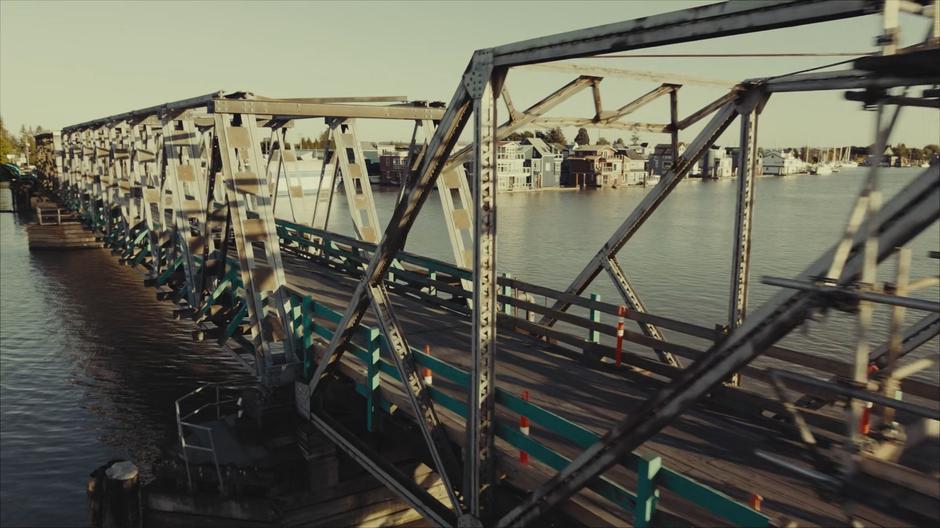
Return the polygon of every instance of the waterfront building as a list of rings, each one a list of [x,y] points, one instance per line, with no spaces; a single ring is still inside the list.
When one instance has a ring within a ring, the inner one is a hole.
[[[601,187],[625,185],[624,176],[624,158],[611,145],[582,145],[575,148],[567,159],[568,170],[566,179],[562,184],[569,187]]]
[[[701,169],[700,177],[704,179],[716,179],[730,178],[734,176],[732,158],[727,154],[726,150],[718,146],[713,146],[706,151],[699,164]]]
[[[654,148],[652,153],[649,157],[649,170],[650,174],[662,176],[666,174],[672,167],[677,156],[681,156],[685,151],[687,147],[681,141],[678,145],[678,153],[674,153],[671,144],[657,144]],[[699,171],[693,170],[693,175]]]
[[[562,161],[562,155],[552,146],[540,138],[526,138],[522,143],[524,149],[525,163],[530,169],[532,188],[538,189],[558,187],[560,183],[560,177]]]
[[[499,141],[497,148],[497,177],[498,189],[502,191],[528,189],[532,188],[531,169],[526,163],[526,149],[521,143],[514,141]]]
[[[805,165],[803,161],[794,156],[792,152],[774,151],[766,153],[762,160],[762,166],[764,174],[781,176],[805,172]]]
[[[619,148],[618,153],[623,157],[623,175],[622,182],[626,185],[642,185],[646,182],[648,174],[648,160],[645,151],[645,147],[638,145]]]
[[[408,165],[408,153],[407,149],[393,149],[383,151],[379,157],[379,183],[386,185],[399,185],[407,179]]]

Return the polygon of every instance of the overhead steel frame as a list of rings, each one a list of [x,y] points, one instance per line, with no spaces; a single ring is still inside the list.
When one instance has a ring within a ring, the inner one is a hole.
[[[508,67],[766,30],[878,13],[882,4],[874,0],[840,2],[786,1],[760,4],[724,3],[526,41],[476,52],[427,150],[406,199],[400,202],[310,383],[298,390],[300,397],[310,397],[326,374],[335,367],[370,303],[381,318],[391,313],[385,297],[375,295],[414,221],[440,174],[458,136],[472,112],[486,114],[474,117],[474,181],[481,186],[475,196],[476,211],[488,217],[475,219],[474,300],[474,328],[471,406],[466,432],[475,452],[467,454],[467,489],[463,490],[469,515],[478,520],[482,517],[480,491],[491,488],[487,448],[492,445],[492,430],[486,420],[493,415],[485,397],[492,388],[492,345],[495,341],[496,304],[487,302],[495,283],[495,258],[490,259],[490,229],[495,229],[495,197],[484,190],[491,184],[491,156],[483,139],[497,137],[490,107],[499,89]],[[642,413],[636,413],[528,498],[499,522],[500,526],[524,524],[566,498],[674,418],[713,385],[755,357],[761,349],[756,344],[764,338],[768,344],[788,331],[809,309],[806,299],[796,295],[799,309],[794,309],[790,302],[772,303],[732,332],[729,338],[685,371],[678,380],[649,401]],[[570,289],[579,293],[603,269],[612,269],[610,258],[675,185],[700,152],[730,124],[738,112],[732,101],[724,101],[711,110],[718,110],[675,171],[665,177],[576,280]],[[936,197],[936,179],[927,174],[917,181],[923,192],[906,191],[892,201],[894,217],[871,228],[882,228],[889,245],[903,243],[937,218],[936,206],[922,196]],[[854,72],[841,79],[824,79],[817,86],[823,89],[869,86],[885,79],[848,79]],[[750,86],[734,101],[745,104],[750,117],[756,87]],[[774,324],[772,333],[762,327],[769,315],[774,323],[782,317],[786,325]],[[735,250],[746,271],[747,244]],[[744,126],[745,147],[750,146],[753,123]],[[806,90],[807,83],[797,81],[793,89]],[[746,229],[747,216],[737,224]]]

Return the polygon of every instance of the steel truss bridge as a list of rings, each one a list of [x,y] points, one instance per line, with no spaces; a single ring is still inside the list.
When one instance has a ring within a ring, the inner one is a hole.
[[[878,185],[880,159],[902,107],[938,108],[940,13],[936,2],[853,0],[822,2],[788,0],[763,3],[730,2],[621,22],[475,51],[448,104],[409,101],[400,97],[271,99],[244,92],[219,92],[68,126],[44,144],[58,196],[85,215],[124,262],[146,269],[148,280],[198,323],[197,337],[227,343],[268,391],[292,386],[297,412],[434,525],[529,526],[551,510],[588,524],[650,524],[659,500],[690,517],[741,525],[768,525],[794,515],[794,501],[862,516],[854,482],[874,474],[897,484],[876,461],[916,482],[936,480],[870,455],[859,427],[868,401],[914,420],[937,420],[937,387],[907,377],[925,364],[903,358],[939,333],[938,304],[907,295],[937,282],[937,277],[911,278],[909,240],[936,223],[940,212],[940,166],[931,166],[883,204]],[[666,133],[676,148],[682,131],[701,121],[706,123],[671,167],[600,248],[590,248],[584,267],[563,292],[497,274],[497,141],[527,127],[573,125]],[[759,114],[774,93],[840,90],[875,112],[878,132],[868,177],[841,238],[797,277],[764,279],[781,290],[760,307],[747,308]],[[543,66],[577,76],[524,111],[514,107],[506,81],[509,70],[579,58],[857,17],[882,16],[881,53],[856,59],[848,68],[744,80],[706,106],[684,117],[676,109],[682,80],[644,77],[661,85],[610,111],[600,90],[605,76],[631,73],[554,64]],[[728,318],[711,329],[649,312],[616,257],[716,140],[737,120],[741,131]],[[342,377],[352,380],[367,403],[368,430],[380,429],[379,416],[393,412],[412,420],[446,492],[435,497],[338,424],[318,402],[318,391]],[[312,219],[276,219],[273,206],[282,185],[291,201],[303,199],[302,184],[283,166],[297,159],[286,138],[293,123],[305,119],[325,120],[356,236],[342,236],[326,229],[335,185],[324,172]],[[379,223],[357,131],[359,120],[401,120],[415,124],[408,162],[410,172],[387,226]],[[724,442],[754,449],[754,427],[792,439],[781,452],[761,451],[722,466],[731,476],[710,480],[693,466],[721,456],[687,458],[686,474],[667,466],[682,459],[653,436],[686,420],[712,421],[718,411],[726,417],[699,432],[713,447]],[[829,308],[857,311],[859,323],[849,362],[829,359],[775,345],[809,318]],[[455,265],[403,251],[406,239],[429,196],[438,190]],[[898,47],[900,11],[933,18],[933,29],[924,42],[910,48]],[[891,340],[878,348],[869,343],[873,303],[892,306]],[[560,103],[587,89],[594,98],[594,115],[583,117],[548,116]],[[662,124],[628,122],[630,113],[662,96],[670,98],[670,115]],[[623,298],[608,304],[585,294],[596,277],[607,274]],[[603,342],[619,333],[599,315],[624,317],[639,327],[621,334],[630,347],[622,352]],[[790,471],[788,484],[737,481],[731,466],[745,472]],[[755,489],[770,497],[782,485],[791,493],[759,511],[744,503]],[[896,256],[901,265],[894,281],[878,282],[878,264]],[[609,401],[586,400],[570,383],[602,387]],[[761,354],[794,366],[773,370],[750,365]],[[499,507],[495,497],[508,488],[521,497],[509,507]],[[669,332],[699,339],[699,349],[670,341]],[[923,312],[919,323],[903,328],[904,309]],[[454,145],[469,125],[473,143],[460,151]],[[899,385],[926,404],[894,399]],[[533,434],[514,426],[519,415],[533,422]],[[834,378],[826,382],[804,373],[808,368]],[[817,488],[835,493],[836,501],[820,500]],[[532,458],[528,465],[517,461],[519,450]],[[818,437],[837,436],[826,449]],[[431,354],[412,344],[431,344]]]

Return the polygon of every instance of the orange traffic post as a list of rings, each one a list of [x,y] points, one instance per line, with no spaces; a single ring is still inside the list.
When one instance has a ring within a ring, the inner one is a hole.
[[[530,426],[528,417],[524,415],[520,415],[520,422],[519,428],[521,433],[526,436],[529,436],[530,432]],[[528,453],[520,449],[519,456],[520,463],[524,464],[528,464]],[[521,397],[523,401],[529,401],[529,394],[527,390],[522,392]]]
[[[617,338],[615,354],[615,362],[617,368],[621,367],[622,361],[622,348],[624,333],[624,318],[626,314],[626,307],[622,305],[618,309],[619,320],[617,324],[616,334]]]
[[[423,374],[424,384],[427,386],[433,386],[433,375],[431,369],[426,366],[423,370]],[[430,346],[426,344],[424,348],[425,355],[431,356]]]
[[[756,493],[751,493],[749,500],[749,506],[756,511],[761,511],[761,507],[763,499],[763,497]]]

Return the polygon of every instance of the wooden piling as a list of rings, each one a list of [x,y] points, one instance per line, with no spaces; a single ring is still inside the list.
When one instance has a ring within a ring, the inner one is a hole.
[[[143,521],[139,470],[134,463],[124,460],[115,460],[98,468],[90,475],[87,488],[90,516],[90,525],[94,528],[142,528]]]

